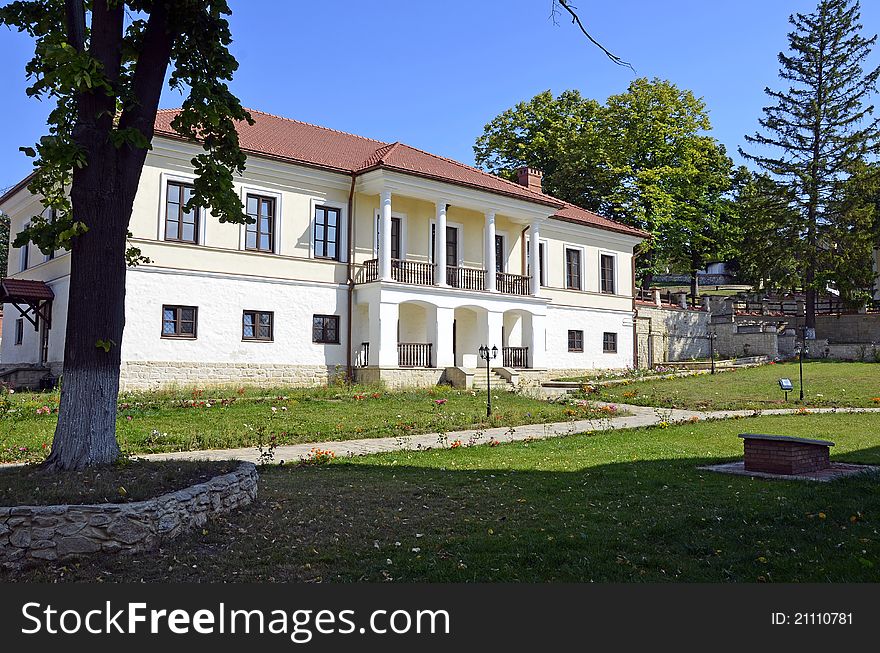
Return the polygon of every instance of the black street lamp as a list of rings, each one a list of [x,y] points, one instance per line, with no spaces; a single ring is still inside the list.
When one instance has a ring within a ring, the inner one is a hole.
[[[800,401],[803,402],[804,398],[803,368],[804,352],[806,348],[806,328],[805,325],[802,329],[802,341],[799,350],[799,359],[800,393]]]
[[[479,349],[480,358],[486,361],[487,377],[487,417],[491,417],[491,394],[492,392],[490,376],[490,361],[497,358],[498,349],[495,345],[491,349],[486,345],[482,345]]]
[[[715,360],[714,343],[715,333],[711,330],[709,333],[710,356],[711,362],[711,374],[715,375]]]

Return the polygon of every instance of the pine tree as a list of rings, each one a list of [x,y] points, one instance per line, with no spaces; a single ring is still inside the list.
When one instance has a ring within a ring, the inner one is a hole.
[[[790,84],[786,91],[764,90],[775,103],[763,109],[764,116],[758,121],[764,130],[746,138],[747,142],[758,147],[756,152],[741,154],[756,163],[790,190],[796,223],[793,230],[799,237],[793,244],[794,256],[803,263],[803,286],[806,291],[806,328],[814,331],[817,292],[836,280],[835,250],[827,240],[828,234],[844,235],[853,229],[846,221],[856,215],[851,211],[836,211],[835,197],[846,183],[851,171],[877,151],[878,119],[873,118],[872,94],[876,92],[880,68],[865,72],[863,65],[877,39],[862,37],[859,0],[821,0],[814,12],[807,14],[796,13],[788,19],[794,29],[788,35],[789,53],[779,53],[780,78]]]

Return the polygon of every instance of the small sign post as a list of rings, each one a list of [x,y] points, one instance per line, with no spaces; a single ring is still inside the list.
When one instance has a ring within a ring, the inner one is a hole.
[[[790,379],[786,378],[782,378],[778,381],[780,389],[785,392],[785,400],[787,403],[788,393],[793,390],[793,385]]]

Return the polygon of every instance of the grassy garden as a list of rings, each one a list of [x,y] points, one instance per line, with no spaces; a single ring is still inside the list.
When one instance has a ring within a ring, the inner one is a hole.
[[[106,557],[27,570],[14,578],[31,581],[77,580],[132,581],[603,581],[815,582],[876,581],[880,578],[880,496],[875,475],[862,475],[825,484],[754,479],[699,470],[697,466],[741,457],[742,446],[737,434],[746,430],[834,439],[834,460],[880,464],[880,414],[804,415],[703,422],[657,428],[584,434],[548,440],[421,452],[405,452],[339,460],[320,465],[274,466],[263,469],[258,502],[179,539],[158,552],[129,558]]]
[[[121,395],[117,426],[119,443],[125,453],[135,454],[258,446],[272,441],[278,445],[320,441],[382,437],[493,426],[510,426],[605,416],[609,414],[575,403],[550,403],[502,391],[493,393],[493,418],[488,421],[485,414],[485,394],[443,387],[403,392],[390,392],[375,388],[341,386],[315,389],[202,389]],[[0,462],[40,462],[48,453],[57,419],[59,393],[0,393]]]
[[[808,361],[804,363],[805,402],[799,403],[799,371],[797,362],[780,363],[703,375],[696,377],[683,377],[651,381],[635,379],[628,383],[611,386],[589,386],[589,380],[585,380],[590,398],[636,405],[698,410],[754,409],[813,407],[880,407],[880,364],[872,363]],[[789,393],[787,404],[777,382],[784,377],[790,378],[794,386],[794,392]]]

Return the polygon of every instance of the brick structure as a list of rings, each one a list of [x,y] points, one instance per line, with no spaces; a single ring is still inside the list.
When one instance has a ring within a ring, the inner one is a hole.
[[[829,448],[835,444],[829,441],[808,439],[793,437],[756,434],[739,434],[744,441],[744,468],[748,471],[792,475],[814,472],[830,468]]]

